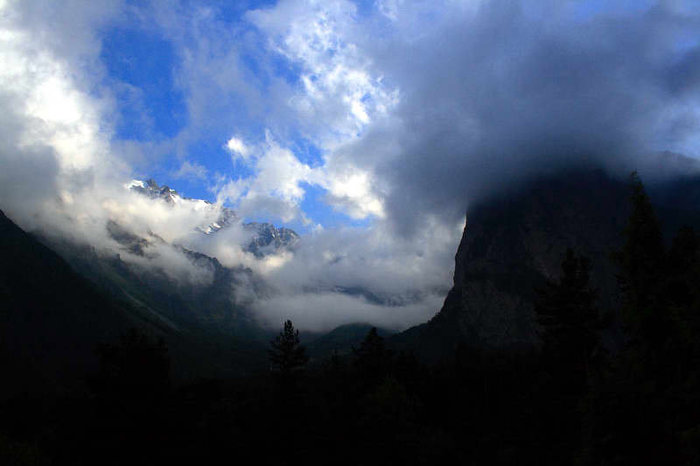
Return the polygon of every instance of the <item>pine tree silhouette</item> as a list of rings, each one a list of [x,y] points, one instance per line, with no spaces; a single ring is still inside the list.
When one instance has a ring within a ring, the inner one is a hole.
[[[288,377],[295,373],[303,369],[308,360],[308,358],[305,352],[305,347],[300,344],[299,334],[298,330],[295,330],[291,320],[287,320],[282,331],[274,340],[270,342],[271,348],[268,352],[272,370],[284,377]]]
[[[589,285],[589,262],[587,258],[577,255],[569,248],[562,263],[562,274],[558,280],[548,282],[539,292],[535,305],[538,321],[542,327],[543,354],[551,369],[560,372],[566,372],[580,383],[589,370],[591,360],[598,348],[600,323],[598,311],[595,305],[595,293]]]
[[[353,348],[353,352],[355,357],[354,363],[364,381],[369,383],[376,382],[388,373],[390,367],[392,354],[386,347],[383,339],[378,333],[376,327],[372,327],[358,348]]]
[[[665,268],[665,254],[661,227],[656,217],[651,202],[637,173],[631,175],[631,192],[632,211],[624,232],[625,241],[622,248],[613,256],[620,269],[618,279],[624,300],[623,314],[631,337],[644,340],[650,343],[656,342],[668,325],[660,309],[660,300],[664,298],[662,291]]]

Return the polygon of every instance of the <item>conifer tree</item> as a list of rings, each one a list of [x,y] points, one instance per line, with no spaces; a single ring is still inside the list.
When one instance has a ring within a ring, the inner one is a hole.
[[[662,289],[665,265],[665,253],[661,228],[653,209],[651,202],[637,173],[631,174],[631,194],[632,210],[624,232],[625,241],[621,250],[616,253],[614,257],[620,269],[618,278],[624,301],[623,314],[633,339],[654,341],[664,327],[664,319],[660,309],[663,296]]]
[[[535,305],[538,321],[542,327],[543,353],[550,369],[559,372],[564,371],[577,378],[585,377],[592,358],[598,347],[600,321],[597,308],[595,306],[595,294],[589,284],[589,260],[576,254],[569,248],[562,263],[562,274],[558,280],[548,282],[539,292]]]
[[[692,227],[686,227],[680,229],[674,238],[668,254],[668,274],[669,278],[667,292],[670,300],[674,306],[683,307],[691,306],[698,297],[697,277],[700,276],[700,240]]]
[[[664,247],[661,227],[649,198],[636,171],[631,177],[631,212],[624,232],[624,242],[621,249],[612,256],[619,269],[618,278],[622,299],[622,315],[627,336],[626,347],[618,354],[604,385],[595,393],[592,418],[593,452],[597,463],[636,464],[678,464],[678,438],[675,433],[679,412],[673,412],[681,405],[674,382],[678,373],[677,366],[679,352],[676,343],[677,326],[674,320],[672,289],[676,286],[670,276],[680,250],[673,253],[676,258],[669,258]]]
[[[362,377],[368,382],[374,382],[387,373],[390,363],[391,353],[385,346],[384,339],[379,335],[376,327],[372,327],[358,348],[353,348],[355,359],[355,365],[358,369]]]
[[[308,358],[305,352],[305,347],[300,344],[299,332],[293,328],[292,320],[287,320],[282,331],[271,343],[271,348],[269,351],[269,359],[271,363],[273,371],[284,377],[288,377],[292,374],[298,372],[303,369],[308,360]]]

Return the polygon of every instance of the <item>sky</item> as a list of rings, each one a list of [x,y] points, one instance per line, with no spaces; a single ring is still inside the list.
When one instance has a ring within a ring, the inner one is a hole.
[[[428,320],[439,308],[451,283],[454,257],[469,205],[537,176],[572,167],[596,165],[618,174],[637,168],[647,177],[681,170],[655,154],[665,150],[694,159],[700,156],[700,6],[695,1],[471,0],[402,0],[156,1],[0,0],[0,207],[23,227],[86,242],[108,255],[120,250],[104,226],[114,220],[143,236],[156,234],[169,242],[217,257],[225,266],[248,266],[266,280],[270,290],[262,297],[247,289],[232,289],[232,301],[253,309],[263,322],[276,326],[287,317],[314,331],[359,321],[400,329]],[[240,225],[209,239],[195,229],[214,220],[223,206],[234,208],[243,221],[268,221],[303,234],[299,248],[260,259],[245,253]],[[161,268],[179,279],[200,282],[211,279],[172,247],[153,244],[147,259],[121,254],[136,267]],[[211,201],[211,208],[188,202],[172,208],[126,190],[130,180],[150,178],[189,197]]]

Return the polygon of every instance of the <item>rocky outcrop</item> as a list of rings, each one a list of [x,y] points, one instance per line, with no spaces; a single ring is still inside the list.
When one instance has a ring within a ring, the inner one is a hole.
[[[300,238],[298,234],[293,230],[283,227],[276,227],[270,223],[249,222],[244,224],[244,229],[252,233],[252,238],[245,250],[252,253],[257,257],[262,257],[268,254],[277,252],[282,249],[288,249],[296,245]]]
[[[593,285],[598,290],[600,307],[607,310],[614,307],[616,285],[615,270],[609,255],[618,247],[629,210],[626,182],[612,179],[600,171],[572,173],[536,180],[524,187],[478,204],[468,210],[466,226],[455,259],[454,285],[438,314],[426,324],[409,330],[396,340],[412,341],[419,352],[435,357],[449,353],[460,343],[475,347],[496,349],[534,347],[539,341],[533,303],[537,287],[558,276],[563,256],[568,246],[591,259]]]

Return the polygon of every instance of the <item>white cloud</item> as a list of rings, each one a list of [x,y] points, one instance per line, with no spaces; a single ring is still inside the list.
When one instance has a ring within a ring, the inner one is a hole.
[[[371,216],[384,217],[384,207],[382,201],[374,192],[373,187],[374,183],[370,172],[347,165],[344,170],[329,171],[327,184],[328,192],[327,201],[337,209],[347,213],[351,217],[358,219],[363,219]]]
[[[61,9],[52,23],[37,14],[44,6],[40,1],[4,5],[0,18],[0,92],[3,100],[15,102],[8,118],[12,118],[13,137],[4,139],[0,151],[3,161],[9,161],[20,154],[35,153],[40,146],[43,152],[56,164],[55,174],[40,183],[54,186],[56,193],[40,202],[6,206],[22,222],[31,225],[40,217],[47,221],[60,221],[62,215],[67,215],[66,209],[76,209],[82,201],[90,205],[93,201],[83,201],[83,192],[89,191],[96,177],[111,181],[125,173],[126,167],[119,159],[110,155],[108,139],[112,135],[100,116],[109,108],[106,102],[84,91],[85,79],[73,71],[77,61],[88,74],[95,70],[96,39],[90,32],[105,20],[105,16],[91,8],[75,11],[73,26],[79,30],[66,42],[76,41],[74,49],[68,49],[58,37],[73,30],[64,20],[71,16]],[[2,184],[10,191],[26,183],[14,170],[22,173],[25,169],[18,160],[16,164],[7,163],[2,171]],[[33,157],[29,156],[23,161],[31,166]],[[87,221],[83,214],[78,220]]]
[[[240,158],[245,160],[252,154],[248,147],[240,138],[233,136],[228,140],[226,144],[226,148],[231,152],[234,157]]]
[[[342,293],[324,292],[302,293],[296,295],[281,295],[255,300],[253,306],[262,323],[271,328],[279,328],[285,320],[292,319],[296,327],[306,331],[327,331],[341,325],[352,323],[367,323],[383,328],[399,331],[403,330],[415,324],[427,321],[440,306],[444,297],[437,295],[430,295],[416,302],[395,306],[388,306],[370,302],[365,298]]]
[[[224,180],[215,188],[217,201],[218,204],[228,203],[235,204],[242,198],[249,188],[251,179],[243,179],[239,178],[234,180]]]
[[[358,169],[350,163],[326,162],[324,166],[313,167],[300,161],[291,150],[281,146],[268,130],[265,143],[254,150],[259,156],[249,159],[248,164],[255,173],[250,177],[224,182],[217,190],[217,199],[221,202],[232,202],[243,216],[267,214],[287,222],[298,218],[308,222],[300,207],[305,195],[304,184],[320,186],[328,191],[327,202],[355,219],[362,219],[370,216],[383,217],[384,213],[382,202],[373,189],[374,182],[369,171]],[[232,138],[228,143],[238,150],[242,147],[249,150],[238,138]]]
[[[309,166],[300,162],[291,151],[280,146],[275,141],[269,141],[265,152],[258,161],[256,167],[256,176],[252,186],[253,192],[274,195],[286,201],[299,202],[303,197],[304,191],[299,183],[304,182],[313,183],[319,180],[317,172]]]
[[[242,217],[266,215],[288,222],[297,219],[307,221],[300,207],[305,194],[303,183],[322,185],[325,183],[323,171],[301,162],[290,150],[278,145],[268,130],[265,143],[254,150],[259,154],[256,158],[249,159],[249,166],[255,173],[249,177],[226,181],[217,188],[217,199],[221,202],[229,202],[234,205]],[[238,149],[245,146],[236,138],[232,138],[234,147]]]
[[[381,76],[373,75],[371,62],[351,39],[357,23],[357,15],[354,3],[342,0],[320,2],[312,1],[282,0],[273,8],[249,12],[248,17],[257,27],[268,35],[271,48],[302,68],[299,79],[303,87],[290,100],[291,104],[304,120],[302,127],[321,146],[329,148],[349,137],[355,137],[375,118],[384,116],[398,101],[398,93],[384,84]]]
[[[266,278],[271,289],[265,295],[251,301],[263,323],[276,327],[281,319],[290,318],[304,329],[320,330],[358,321],[395,329],[402,329],[425,321],[438,311],[451,280],[454,250],[464,227],[464,222],[446,228],[437,218],[426,218],[420,233],[412,240],[404,239],[392,233],[389,225],[381,223],[370,228],[320,229],[305,237],[295,250],[294,257],[267,273]]]
[[[185,179],[206,180],[208,172],[206,168],[202,165],[195,162],[191,162],[186,160],[182,164],[178,170],[171,175],[177,179]]]

